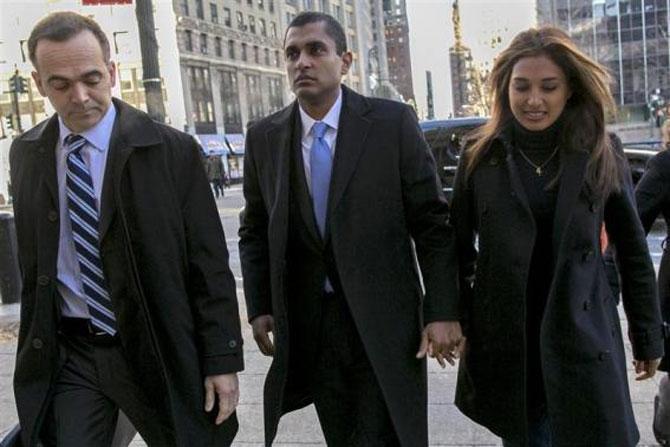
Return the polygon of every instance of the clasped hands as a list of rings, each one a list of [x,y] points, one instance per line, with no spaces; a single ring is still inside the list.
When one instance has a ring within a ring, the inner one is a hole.
[[[463,335],[459,321],[437,321],[427,324],[423,330],[419,350],[416,355],[416,358],[420,359],[428,356],[436,359],[442,368],[445,368],[447,362],[453,366],[455,365],[455,361],[461,354],[465,346],[466,339]]]

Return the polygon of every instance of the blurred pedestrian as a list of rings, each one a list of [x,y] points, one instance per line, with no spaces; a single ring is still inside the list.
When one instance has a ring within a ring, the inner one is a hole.
[[[108,40],[96,21],[71,11],[49,14],[34,26],[28,41],[29,55],[35,69],[32,76],[41,95],[47,97],[57,114],[15,139],[10,150],[10,163],[20,264],[23,275],[21,319],[14,379],[14,390],[24,446],[109,446],[117,429],[127,424],[120,409],[150,446],[229,446],[239,426],[234,413],[239,395],[237,373],[243,368],[242,344],[234,278],[230,270],[224,233],[201,162],[199,146],[191,136],[151,120],[147,114],[111,96],[117,78]],[[118,439],[131,439],[117,432]]]
[[[670,321],[670,254],[668,244],[670,233],[670,150],[670,120],[666,120],[662,127],[662,150],[650,160],[647,169],[637,185],[635,193],[639,215],[646,234],[650,231],[657,218],[662,215],[666,223],[666,237],[662,243],[663,253],[660,264],[658,279],[658,290],[662,312],[665,322]],[[666,355],[662,360],[658,369],[664,372],[654,404],[654,415],[653,430],[657,440],[662,445],[670,445],[670,382],[667,374],[670,370],[670,339],[666,338],[665,351]]]
[[[264,396],[266,445],[272,444],[281,415],[313,403],[328,446],[383,446],[424,447],[428,445],[426,356],[435,357],[439,363],[452,362],[462,342],[456,288],[456,267],[453,231],[447,222],[449,209],[443,197],[432,158],[413,111],[402,103],[362,96],[340,84],[353,62],[343,26],[328,14],[305,11],[292,20],[285,35],[284,50],[288,77],[297,100],[282,110],[256,123],[247,133],[244,170],[245,207],[240,228],[240,252],[248,313],[256,342],[263,353],[274,357],[267,377]],[[424,281],[419,283],[418,268]]]
[[[614,109],[607,70],[589,58],[559,29],[549,27],[521,32],[497,58],[491,74],[493,107],[490,121],[476,132],[460,159],[451,214],[457,233],[466,347],[460,364],[456,403],[465,414],[503,438],[503,446],[554,446],[633,447],[639,439],[629,393],[622,336],[614,298],[606,280],[601,253],[601,227],[605,222],[610,244],[616,246],[623,284],[623,296],[638,381],[652,377],[663,353],[663,333],[651,259],[634,203],[632,185],[619,140],[605,131],[607,113]]]
[[[215,197],[218,198],[225,195],[223,183],[225,172],[221,156],[217,155],[211,150],[206,164],[207,175],[214,191]]]

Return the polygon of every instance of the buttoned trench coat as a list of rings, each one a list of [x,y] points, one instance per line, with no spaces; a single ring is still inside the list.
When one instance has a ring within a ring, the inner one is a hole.
[[[144,113],[114,98],[117,114],[111,137],[101,200],[100,225],[101,255],[125,354],[141,389],[145,392],[176,446],[229,445],[238,428],[235,414],[221,426],[214,426],[213,415],[204,413],[204,375],[234,372],[243,369],[241,333],[234,279],[228,265],[228,254],[220,221],[202,165],[197,144],[190,136],[154,122]],[[24,445],[36,445],[49,401],[51,382],[59,366],[57,328],[60,312],[56,289],[56,266],[59,236],[59,205],[56,172],[55,150],[58,136],[58,122],[56,115],[14,140],[10,157],[16,227],[23,283],[20,327],[14,383],[15,394]]]
[[[423,323],[458,319],[456,266],[453,232],[447,224],[448,206],[441,193],[433,159],[412,110],[400,103],[364,97],[343,86],[343,97],[329,197],[326,229],[345,298],[388,407],[391,418],[402,446],[426,446],[428,442],[426,363],[416,359]],[[287,259],[289,184],[289,166],[293,125],[299,106],[295,103],[263,120],[249,130],[246,143],[244,185],[246,204],[240,229],[240,251],[249,319],[269,314],[274,316],[275,355],[264,387],[264,406],[266,446],[273,442],[281,414],[309,405],[311,397],[301,384],[289,385],[289,318],[287,311],[288,266],[297,260]],[[418,259],[425,287],[422,292],[415,255]]]
[[[585,180],[589,153],[580,149],[563,150],[551,250],[544,259],[555,267],[540,330],[540,353],[553,446],[628,447],[635,445],[639,437],[633,414],[628,385],[622,335],[614,297],[606,279],[600,244],[600,230],[604,221],[612,244],[616,247],[622,279],[623,304],[627,314],[634,357],[639,360],[660,358],[663,353],[663,332],[655,286],[654,271],[634,201],[632,185],[619,140],[611,137],[623,178],[622,190],[603,200],[595,195]],[[458,241],[460,291],[467,337],[467,345],[459,366],[456,403],[464,414],[504,438],[524,437],[526,431],[525,312],[528,275],[536,231],[534,221],[513,156],[513,148],[504,132],[489,146],[483,159],[469,176],[465,175],[466,151],[460,161],[452,203],[452,218]]]

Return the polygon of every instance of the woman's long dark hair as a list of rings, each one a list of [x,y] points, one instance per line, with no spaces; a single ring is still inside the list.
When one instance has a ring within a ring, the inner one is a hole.
[[[565,106],[563,130],[559,139],[562,150],[587,150],[590,154],[586,181],[597,194],[606,197],[613,191],[619,191],[621,179],[616,157],[606,130],[607,115],[615,112],[615,104],[609,88],[611,78],[606,68],[591,59],[579,49],[565,32],[555,27],[544,27],[538,29],[532,28],[517,35],[506,49],[496,59],[490,77],[490,89],[492,108],[490,120],[476,131],[470,139],[473,143],[466,149],[466,175],[470,175],[482,159],[492,142],[513,119],[509,102],[508,91],[513,67],[523,57],[546,56],[563,70],[572,94]]]

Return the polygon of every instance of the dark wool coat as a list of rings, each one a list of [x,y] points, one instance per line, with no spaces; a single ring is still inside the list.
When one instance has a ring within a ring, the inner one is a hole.
[[[623,282],[623,297],[635,359],[656,359],[663,355],[662,325],[655,287],[654,272],[643,230],[636,212],[630,175],[625,173],[622,191],[603,200],[593,195],[585,181],[588,153],[579,149],[562,152],[562,170],[554,220],[553,251],[546,254],[546,261],[554,264],[554,274],[541,326],[540,351],[553,446],[628,447],[635,445],[639,437],[633,414],[628,386],[622,336],[614,298],[607,281],[600,249],[600,231],[603,221],[618,254]],[[456,398],[457,406],[468,416],[505,439],[523,436],[526,430],[525,321],[527,276],[536,232],[535,225],[513,157],[513,148],[504,137],[498,137],[472,174],[466,180],[463,155],[457,177],[453,199],[452,216],[457,233],[462,299],[467,329],[467,347],[460,364]],[[620,143],[615,137],[613,143],[621,163],[622,172],[627,172]],[[479,241],[475,251],[475,236]]]
[[[645,173],[638,183],[635,192],[636,201],[639,215],[646,233],[648,233],[657,218],[662,215],[666,223],[666,231],[670,232],[670,151],[664,150],[651,159]],[[670,253],[667,246],[668,242],[667,236],[663,245],[663,253],[660,265],[658,280],[659,297],[664,321],[670,322]],[[670,338],[666,338],[665,347],[666,355],[658,368],[670,373]]]
[[[235,415],[218,428],[210,415],[204,413],[204,375],[235,372],[243,369],[242,344],[234,280],[228,265],[228,254],[220,221],[202,165],[198,146],[191,136],[154,122],[145,114],[116,99],[117,114],[111,138],[102,195],[100,215],[101,254],[124,351],[139,383],[167,426],[172,427],[175,446],[217,446],[230,444],[238,427]],[[56,268],[59,234],[59,208],[55,154],[58,135],[58,122],[56,115],[24,134],[13,142],[10,158],[16,225],[23,282],[21,319],[14,384],[15,396],[25,445],[35,446],[46,413],[52,376],[58,366],[57,322],[60,316],[56,290]]]
[[[448,207],[441,193],[433,161],[412,110],[401,103],[363,97],[344,87],[344,92],[330,189],[326,231],[342,289],[372,367],[380,385],[401,445],[406,446],[427,446],[427,391],[425,362],[415,358],[424,321],[457,320],[455,251],[453,235],[447,224]],[[240,233],[240,251],[249,319],[271,313],[275,321],[275,356],[266,380],[264,401],[266,444],[271,444],[281,415],[311,403],[311,396],[303,383],[296,383],[294,371],[289,373],[289,355],[295,352],[289,344],[289,316],[287,312],[287,289],[302,289],[288,283],[288,270],[301,260],[287,258],[289,199],[289,165],[294,123],[299,119],[297,103],[261,121],[248,132],[245,156],[244,190],[246,206]],[[424,297],[414,257],[415,252],[420,265],[426,292]],[[310,278],[295,278],[296,281],[315,282]],[[313,300],[322,298],[315,292]]]

